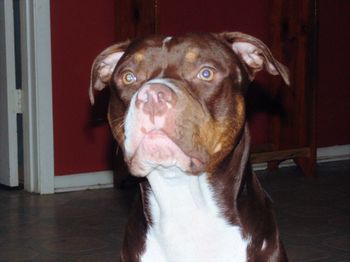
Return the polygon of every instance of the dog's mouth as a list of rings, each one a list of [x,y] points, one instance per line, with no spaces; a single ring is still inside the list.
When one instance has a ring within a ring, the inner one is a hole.
[[[204,170],[204,163],[197,158],[185,153],[178,144],[173,141],[162,129],[155,129],[148,132],[144,135],[131,158],[127,160],[131,173],[136,176],[146,176],[155,169],[160,167],[165,168],[177,167],[184,172],[191,174],[195,174]]]

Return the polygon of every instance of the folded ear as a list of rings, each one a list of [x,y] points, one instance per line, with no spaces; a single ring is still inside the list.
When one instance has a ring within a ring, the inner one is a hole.
[[[267,46],[260,40],[249,35],[238,32],[225,32],[218,35],[225,41],[229,43],[233,50],[240,58],[244,62],[248,69],[250,75],[250,79],[253,80],[255,76],[255,73],[263,69],[264,69],[272,75],[276,75],[280,74],[286,84],[290,86],[289,73],[288,69],[274,58],[271,52]]]
[[[99,91],[103,89],[109,85],[110,81],[116,65],[124,53],[125,49],[129,46],[130,40],[125,42],[119,43],[111,46],[102,51],[95,59],[92,65],[91,72],[89,92],[89,96],[91,104],[94,104],[95,99],[94,98],[94,89]]]

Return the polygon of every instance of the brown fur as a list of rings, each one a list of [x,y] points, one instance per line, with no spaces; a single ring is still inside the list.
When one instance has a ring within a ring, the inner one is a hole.
[[[247,250],[248,261],[287,261],[271,208],[271,202],[260,185],[249,164],[250,137],[245,117],[245,93],[249,83],[258,71],[264,69],[273,74],[280,74],[289,85],[288,70],[273,57],[269,49],[259,39],[237,32],[226,32],[219,34],[192,34],[176,37],[164,43],[164,37],[155,36],[115,45],[102,52],[94,61],[91,77],[90,98],[93,103],[93,90],[100,90],[109,85],[111,90],[108,118],[113,134],[119,145],[123,147],[125,138],[123,124],[131,99],[144,83],[156,77],[166,78],[178,88],[178,92],[172,95],[173,107],[167,116],[164,132],[187,155],[198,160],[203,164],[192,170],[193,175],[203,172],[210,173],[210,183],[226,218],[231,224],[240,226],[245,237],[251,237],[252,241]],[[134,207],[126,231],[124,245],[121,256],[122,261],[138,261],[145,248],[145,240],[147,229],[152,222],[148,207],[148,193],[150,186],[146,180],[140,184],[140,194]],[[245,60],[243,52],[236,43],[248,43],[255,47],[253,55],[259,58],[255,61]],[[204,65],[214,69],[213,77],[206,81],[198,77],[198,72]],[[132,71],[137,77],[136,81],[127,85],[122,78],[125,71]],[[117,53],[124,54],[115,64],[113,68],[107,63],[108,57]],[[262,250],[264,239],[267,247]],[[130,158],[125,160],[131,165]]]

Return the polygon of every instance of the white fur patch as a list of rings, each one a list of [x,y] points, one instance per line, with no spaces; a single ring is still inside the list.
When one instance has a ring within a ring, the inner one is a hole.
[[[135,124],[140,119],[137,119],[136,109],[135,105],[137,94],[135,94],[132,98],[131,103],[130,101],[131,106],[130,106],[126,115],[126,118],[124,128],[125,137],[126,137],[124,144],[125,149],[125,153],[127,157],[131,157],[134,152],[132,151],[128,151],[132,148],[134,148],[133,143],[135,139],[133,136],[134,132]]]
[[[139,142],[140,137],[135,138],[135,134],[139,135],[135,130],[139,129],[141,124],[145,122],[143,115],[137,112],[136,105],[136,101],[138,92],[133,95],[130,104],[130,106],[126,115],[124,130],[125,130],[125,147],[127,156],[131,157],[134,152],[130,152],[130,149],[134,149],[133,142]],[[173,92],[177,93],[178,89],[172,82],[167,79],[163,78],[154,78],[144,84],[140,89],[141,90],[142,88],[152,84],[161,84],[165,85],[170,88]],[[158,119],[155,119],[157,125],[156,128],[159,128],[163,126],[165,121],[164,116]]]
[[[240,67],[236,67],[236,72],[238,84],[241,84],[242,82],[242,74],[240,69],[238,68]]]
[[[153,130],[161,130],[165,125],[166,120],[165,116],[155,116],[153,122],[142,112],[142,107],[137,109],[136,105],[137,97],[140,91],[138,91],[132,97],[128,111],[126,115],[124,129],[125,139],[124,144],[125,152],[125,157],[128,159],[138,159],[142,161],[138,166],[142,167],[140,170],[135,164],[136,170],[131,170],[132,173],[137,176],[145,176],[157,163],[147,161],[147,156],[143,159],[134,157],[140,147],[139,147],[143,140],[147,132],[151,132]],[[161,84],[165,85],[174,92],[178,92],[178,88],[170,81],[167,79],[159,78],[155,78],[145,83],[140,89],[147,88],[147,86],[154,84]],[[182,158],[174,158],[172,162],[180,161],[183,166],[189,166],[189,164],[185,165],[184,161],[187,162]],[[169,103],[168,108],[171,109],[171,105]]]
[[[266,249],[267,245],[267,243],[265,239],[264,239],[261,249],[263,251]]]
[[[172,39],[172,37],[170,36],[168,36],[164,38],[163,41],[163,45],[164,45],[171,41]]]
[[[178,92],[178,87],[171,82],[168,78],[164,78],[158,77],[160,78],[155,78],[150,80],[144,84],[144,86],[154,84],[162,84],[166,86],[172,90],[172,91],[177,92]]]
[[[231,225],[223,218],[215,200],[208,181],[207,174],[204,173],[198,176],[190,175],[186,174],[176,167],[170,168],[159,168],[150,173],[147,178],[151,185],[152,189],[150,193],[150,206],[153,224],[149,229],[147,233],[146,250],[141,259],[142,262],[155,261],[159,262],[178,261],[184,262],[189,261],[193,262],[218,261],[236,261],[234,262],[247,261],[246,252],[248,241],[243,238],[239,227]]]
[[[151,125],[145,118],[144,114],[141,113],[139,109],[136,108],[136,103],[137,97],[139,92],[136,92],[132,97],[128,111],[126,115],[125,124],[124,126],[125,140],[124,144],[125,148],[125,153],[127,157],[132,157],[135,151],[144,135],[140,132],[137,131],[142,127],[146,127],[148,129],[159,128],[163,127],[165,121],[164,117],[155,117],[155,123]],[[165,84],[165,81],[163,82],[153,79],[153,80],[146,82],[140,89],[154,83],[158,83]]]

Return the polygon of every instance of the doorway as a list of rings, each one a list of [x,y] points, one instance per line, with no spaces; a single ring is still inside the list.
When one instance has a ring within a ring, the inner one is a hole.
[[[22,184],[25,190],[42,194],[53,193],[54,183],[53,137],[52,118],[51,70],[51,56],[50,21],[50,0],[7,0],[0,2],[0,42],[1,50],[5,52],[0,58],[1,71],[0,78],[0,108],[0,121],[1,125],[0,134],[0,184],[15,188]]]

